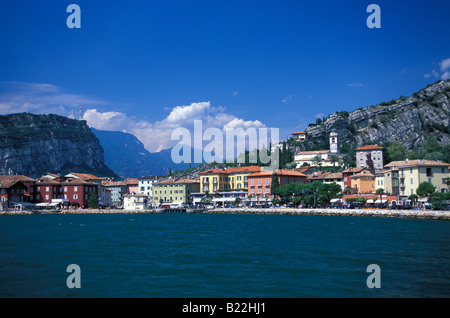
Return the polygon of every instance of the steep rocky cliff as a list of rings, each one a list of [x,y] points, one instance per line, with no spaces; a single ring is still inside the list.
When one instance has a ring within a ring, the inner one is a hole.
[[[36,178],[47,173],[63,173],[71,171],[86,172],[101,176],[117,177],[118,176],[105,165],[103,149],[95,135],[91,131],[85,121],[80,121],[57,115],[36,115],[25,113],[0,116],[0,174],[21,174]]]
[[[421,145],[430,134],[443,146],[448,145],[450,141],[450,80],[437,82],[415,93],[410,97],[404,97],[377,105],[358,109],[352,112],[341,111],[331,115],[319,124],[312,124],[306,130],[308,135],[307,142],[301,143],[298,148],[302,150],[316,146],[325,148],[329,147],[329,133],[335,130],[338,134],[340,144],[348,141],[359,146],[367,144],[379,144],[387,142],[400,141],[409,151]]]

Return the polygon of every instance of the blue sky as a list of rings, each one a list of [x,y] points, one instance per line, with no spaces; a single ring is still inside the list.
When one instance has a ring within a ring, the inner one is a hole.
[[[211,125],[222,127],[231,121],[243,127],[280,127],[280,137],[285,138],[292,132],[305,129],[314,119],[342,110],[350,111],[411,94],[436,80],[448,78],[450,67],[450,48],[449,1],[222,1],[26,1],[19,0],[0,2],[0,114],[27,111],[35,113],[57,113],[70,117],[81,102],[85,118],[91,126],[101,129],[130,131],[139,137],[151,152],[168,147],[167,131],[194,119],[203,119]],[[81,29],[68,29],[66,7],[73,2],[81,7]],[[368,29],[366,7],[373,2],[381,7],[381,29]]]

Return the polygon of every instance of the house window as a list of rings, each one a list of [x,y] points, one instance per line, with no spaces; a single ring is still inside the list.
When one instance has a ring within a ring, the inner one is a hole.
[[[73,197],[73,199],[78,199],[78,195],[76,194],[74,194]]]
[[[49,192],[49,187],[46,187],[46,192]]]
[[[49,195],[46,195],[45,198],[47,201],[49,199]]]
[[[432,177],[432,172],[431,168],[426,168],[426,176],[428,177]]]
[[[74,189],[75,192],[77,192],[77,186],[75,186]]]

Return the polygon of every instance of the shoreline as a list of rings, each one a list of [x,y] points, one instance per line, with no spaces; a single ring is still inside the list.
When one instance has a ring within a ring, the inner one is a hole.
[[[215,209],[207,210],[200,213],[217,214],[245,214],[296,215],[318,215],[341,216],[389,217],[408,218],[430,219],[441,220],[450,220],[450,211],[418,210],[397,210],[375,209],[319,209],[291,208],[217,208]],[[148,213],[172,213],[170,212],[163,212],[155,210],[108,210],[86,209],[84,210],[75,210],[45,213],[41,214],[125,214]],[[40,214],[29,211],[2,211],[0,215],[25,215]],[[176,212],[179,213],[188,213],[186,212]]]

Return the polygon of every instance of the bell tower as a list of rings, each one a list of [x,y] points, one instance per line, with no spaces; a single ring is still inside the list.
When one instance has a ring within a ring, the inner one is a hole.
[[[330,134],[329,140],[330,142],[330,152],[333,154],[339,154],[338,140],[338,136],[337,132],[333,131]]]

